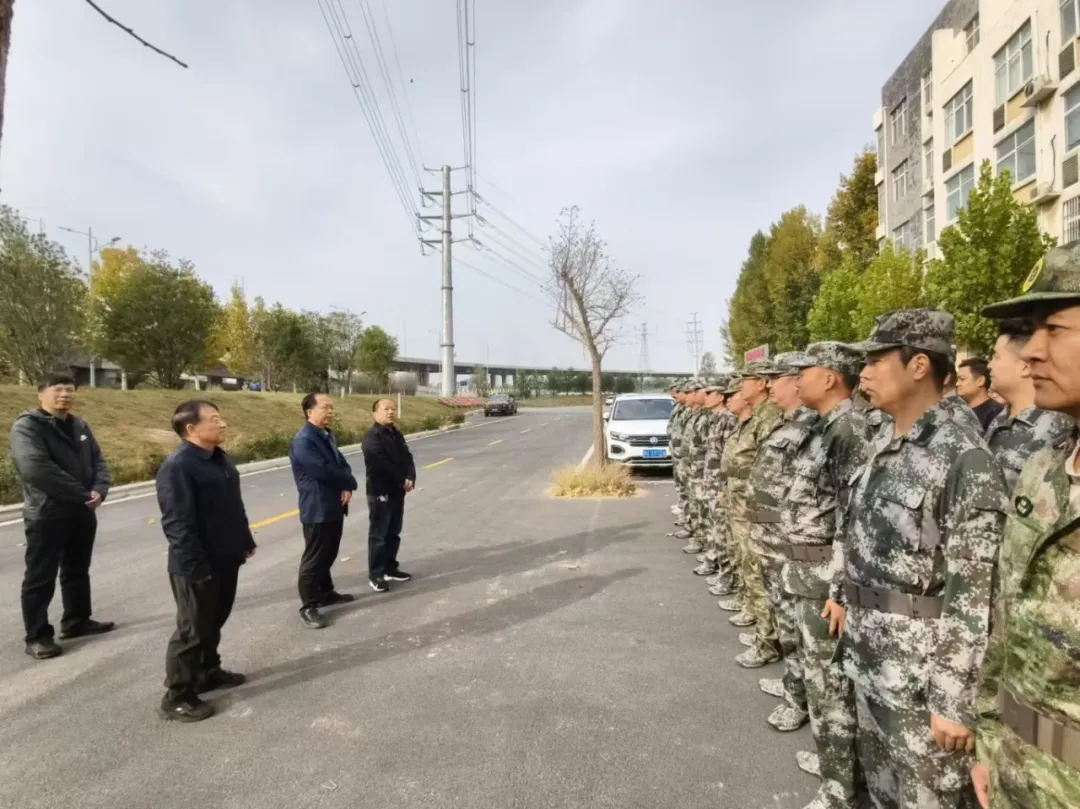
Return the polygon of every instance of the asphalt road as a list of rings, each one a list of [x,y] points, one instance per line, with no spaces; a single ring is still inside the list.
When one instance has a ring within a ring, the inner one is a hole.
[[[557,809],[561,807],[799,809],[813,797],[817,782],[796,770],[792,754],[811,742],[807,733],[777,735],[763,721],[777,701],[757,691],[758,675],[778,676],[778,666],[747,673],[732,663],[741,646],[669,532],[671,481],[646,477],[643,496],[629,501],[556,501],[544,494],[553,468],[580,460],[589,443],[590,419],[580,411],[546,410],[477,422],[479,426],[414,442],[420,488],[408,501],[401,562],[417,579],[382,596],[367,589],[364,508],[349,519],[335,578],[339,590],[358,594],[357,602],[325,611],[334,623],[320,632],[304,628],[297,615],[296,571],[302,544],[293,490],[288,469],[244,478],[248,516],[257,526],[258,554],[241,572],[238,602],[221,644],[225,665],[251,677],[245,687],[210,695],[220,714],[196,726],[165,723],[154,713],[162,692],[163,654],[175,617],[165,571],[166,553],[152,497],[103,507],[93,570],[96,617],[119,622],[110,635],[67,643],[62,657],[36,663],[22,653],[18,598],[22,568],[21,525],[0,528],[0,614],[9,616],[0,655],[0,803],[1,809],[225,809],[435,807]]]

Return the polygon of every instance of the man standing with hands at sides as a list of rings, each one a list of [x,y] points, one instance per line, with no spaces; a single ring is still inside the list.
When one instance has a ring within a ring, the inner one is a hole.
[[[1034,455],[1024,465],[1013,495],[999,561],[1000,592],[995,602],[994,627],[979,688],[978,761],[972,772],[977,797],[983,809],[1074,809],[1080,805],[1080,515],[1080,451],[1075,430]],[[1080,425],[1080,242],[1053,249],[1037,264],[1021,288],[1022,296],[985,308],[984,317],[1030,319],[1034,328],[1019,355],[1029,366],[1035,390],[1034,406],[1062,414]]]
[[[239,567],[257,551],[242,499],[238,471],[223,449],[227,426],[215,404],[207,401],[194,400],[181,403],[174,412],[171,425],[182,441],[161,466],[156,477],[157,497],[162,516],[161,525],[169,545],[168,567],[171,587],[177,607],[177,627],[169,642],[166,655],[166,693],[161,702],[160,713],[166,719],[192,723],[213,715],[213,708],[199,698],[197,694],[244,683],[244,675],[223,670],[218,649],[222,629],[231,612],[236,593]]]
[[[389,581],[404,582],[412,579],[409,574],[400,569],[397,558],[401,540],[400,534],[403,523],[405,495],[414,490],[416,477],[415,463],[404,437],[395,425],[396,409],[392,399],[378,399],[373,407],[374,423],[363,438],[362,447],[366,469],[366,490],[369,512],[369,585],[377,592],[389,592]]]
[[[354,601],[354,596],[335,592],[330,570],[337,557],[348,507],[357,484],[350,467],[339,450],[330,429],[334,414],[333,402],[328,395],[313,393],[305,396],[301,405],[307,421],[291,442],[289,457],[299,496],[299,507],[305,545],[299,569],[298,584],[301,601],[300,616],[306,626],[317,629],[327,626],[319,612],[319,608]]]
[[[25,571],[21,593],[27,655],[39,660],[61,655],[61,648],[53,640],[54,632],[47,615],[59,570],[63,607],[61,639],[108,632],[114,628],[114,623],[91,620],[91,595],[89,571],[97,524],[95,512],[109,492],[110,477],[96,440],[85,422],[71,414],[76,386],[71,376],[56,374],[46,377],[39,386],[40,409],[21,414],[11,429],[10,446],[12,461],[22,484],[24,525],[26,538]]]

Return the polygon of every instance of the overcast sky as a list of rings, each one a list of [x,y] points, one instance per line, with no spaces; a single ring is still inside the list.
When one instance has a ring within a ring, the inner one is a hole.
[[[562,207],[577,203],[596,223],[617,262],[639,276],[643,306],[626,321],[628,339],[609,354],[608,368],[639,370],[641,322],[648,324],[651,369],[690,370],[685,323],[697,311],[707,350],[722,351],[718,330],[751,234],[797,203],[821,212],[858,149],[872,140],[871,120],[883,83],[932,20],[942,0],[884,4],[875,0],[676,0],[663,4],[641,0],[476,0],[476,187],[503,215],[480,207],[498,231],[476,230],[519,268],[461,244],[456,255],[521,291],[513,291],[466,267],[455,268],[455,330],[458,361],[582,366],[582,350],[550,327],[553,311],[532,276],[543,273],[541,250]],[[436,357],[440,316],[440,257],[422,255],[324,24],[318,0],[98,0],[103,8],[192,67],[183,71],[103,21],[83,0],[26,0],[16,3],[0,174],[3,199],[37,220],[85,263],[86,241],[56,229],[64,225],[190,258],[222,296],[240,278],[249,294],[300,309],[349,308],[397,336],[408,355]],[[427,166],[463,164],[455,2],[443,0],[368,0],[395,83],[400,60],[406,92],[396,96]],[[387,128],[397,131],[358,0],[336,0],[345,12],[376,88]],[[465,220],[455,221],[455,236],[467,234]]]

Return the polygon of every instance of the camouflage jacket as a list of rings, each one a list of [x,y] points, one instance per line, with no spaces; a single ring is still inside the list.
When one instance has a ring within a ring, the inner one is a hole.
[[[669,442],[669,450],[674,458],[681,457],[681,437],[685,421],[685,415],[688,409],[682,404],[676,402],[672,409],[668,424],[667,431]]]
[[[850,498],[850,483],[869,458],[871,429],[867,421],[868,411],[858,409],[851,399],[841,402],[814,423],[798,447],[791,468],[791,483],[781,509],[781,529],[787,541],[796,544],[834,546],[833,561],[821,563],[791,562],[785,564],[782,574],[786,591],[809,598],[825,598],[842,583],[844,513]],[[840,600],[839,592],[833,592],[834,600]]]
[[[712,424],[717,418],[713,412],[705,409],[697,409],[687,425],[683,443],[685,456],[696,468],[704,465],[707,448],[707,440]]]
[[[994,625],[980,684],[977,741],[980,761],[994,760],[1006,733],[998,708],[999,689],[1006,688],[1021,702],[1071,729],[1080,731],[1080,503],[1066,465],[1076,446],[1074,435],[1068,435],[1029,459],[1018,481],[1006,527],[999,561],[1000,589],[994,605]],[[1051,772],[1064,770],[1073,774],[1071,786],[1056,778],[1038,779],[1038,786],[1050,792],[1071,789],[1070,796],[1057,795],[1058,801],[1045,805],[1080,806],[1080,781],[1072,770],[1043,753],[1027,748],[1028,765]]]
[[[850,605],[844,630],[843,657],[845,674],[859,687],[896,711],[926,706],[930,712],[972,728],[978,675],[987,644],[995,567],[1006,508],[1004,482],[983,441],[958,424],[941,404],[931,407],[905,435],[878,443],[854,486],[843,554],[846,580],[859,586],[942,598],[941,618],[914,617]]]
[[[750,521],[756,523],[767,524],[767,530],[757,534],[762,540],[775,545],[783,541],[780,529],[782,505],[792,481],[791,468],[795,453],[818,417],[817,413],[807,407],[799,407],[791,415],[783,414],[781,420],[775,422],[772,430],[761,443],[750,471],[748,486],[750,501]]]
[[[729,508],[740,507],[739,518],[749,518],[746,512],[749,495],[749,476],[760,444],[772,431],[775,425],[781,421],[782,413],[777,406],[766,400],[756,408],[747,420],[736,425],[725,444],[720,467],[725,489],[725,498]]]
[[[721,463],[724,447],[729,436],[737,425],[737,419],[731,411],[724,410],[716,415],[710,424],[710,428],[706,438],[706,452],[704,464],[705,483],[711,491],[718,493],[722,486]]]
[[[1075,425],[1068,417],[1060,413],[1031,407],[1022,411],[1014,417],[1010,417],[1007,409],[998,414],[988,427],[985,438],[995,459],[1004,473],[1007,492],[1011,493],[1015,487],[1025,461],[1036,452],[1053,445],[1061,438],[1072,434]]]
[[[972,431],[976,436],[982,436],[984,431],[976,413],[967,402],[954,392],[941,397],[941,405],[957,423]]]

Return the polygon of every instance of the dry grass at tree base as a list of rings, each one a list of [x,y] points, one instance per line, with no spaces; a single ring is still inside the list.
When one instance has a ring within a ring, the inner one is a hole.
[[[123,391],[85,388],[77,391],[75,412],[90,424],[107,460],[114,485],[149,480],[178,441],[170,426],[171,414],[180,402],[197,396],[216,402],[229,426],[226,448],[238,463],[287,456],[290,439],[302,425],[301,394],[211,391],[207,392],[154,390]],[[0,505],[21,501],[21,491],[8,455],[9,428],[20,413],[38,407],[36,391],[30,387],[0,386]],[[432,399],[403,397],[399,425],[405,433],[436,429],[463,421],[463,414]],[[353,396],[335,399],[335,434],[341,446],[358,443],[371,423],[371,412],[376,396]]]
[[[633,497],[639,490],[627,467],[617,464],[607,464],[603,466],[594,463],[583,466],[574,465],[563,467],[555,472],[551,493],[554,497],[579,498],[602,497]]]

